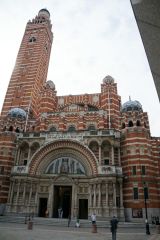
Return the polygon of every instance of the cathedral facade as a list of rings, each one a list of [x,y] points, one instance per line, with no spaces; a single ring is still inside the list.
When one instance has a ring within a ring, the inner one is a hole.
[[[160,138],[151,137],[148,116],[139,102],[130,100],[122,105],[121,98],[117,92],[117,85],[111,76],[106,76],[101,82],[101,93],[61,96],[57,95],[55,84],[51,80],[47,81],[47,75],[53,36],[49,10],[41,9],[36,17],[27,23],[25,31],[17,57],[16,62],[7,91],[2,109],[0,120],[0,214],[28,214],[32,213],[40,217],[47,217],[59,218],[59,209],[63,209],[63,218],[68,218],[69,214],[73,218],[87,219],[94,212],[98,218],[108,220],[114,215],[122,221],[143,221],[146,217],[146,204],[148,212],[147,217],[150,221],[153,216],[160,216]]]

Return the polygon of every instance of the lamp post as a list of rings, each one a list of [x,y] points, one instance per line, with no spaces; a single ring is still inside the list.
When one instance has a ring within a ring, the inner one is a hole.
[[[147,204],[148,194],[148,190],[146,186],[146,184],[144,181],[144,195],[145,209],[145,214],[146,220],[145,218],[146,228],[146,234],[149,235],[150,235],[150,232],[148,220],[148,215]]]

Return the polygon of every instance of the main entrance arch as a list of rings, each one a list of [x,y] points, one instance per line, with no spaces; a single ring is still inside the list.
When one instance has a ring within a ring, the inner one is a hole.
[[[89,194],[89,184],[88,182],[90,178],[95,176],[98,172],[98,167],[97,160],[95,156],[89,148],[77,141],[71,140],[56,140],[58,141],[51,142],[42,147],[38,152],[36,152],[31,161],[30,166],[29,175],[40,176],[38,199],[38,206],[39,216],[45,216],[45,212],[49,213],[49,217],[54,217],[56,218],[61,217],[66,218],[70,215],[73,217],[88,218],[88,207],[90,199]],[[41,191],[41,189],[49,189],[45,192]],[[45,209],[40,209],[42,205]]]

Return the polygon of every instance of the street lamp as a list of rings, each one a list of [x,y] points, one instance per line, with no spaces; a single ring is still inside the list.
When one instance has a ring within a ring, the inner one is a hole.
[[[150,231],[149,227],[148,218],[147,203],[148,195],[148,189],[145,182],[144,183],[144,195],[145,209],[145,214],[146,220],[145,218],[146,228],[146,234],[149,235],[150,235]]]

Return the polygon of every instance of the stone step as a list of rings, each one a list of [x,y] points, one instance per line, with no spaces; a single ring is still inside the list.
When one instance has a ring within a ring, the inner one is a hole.
[[[43,225],[54,226],[58,226],[67,227],[68,225],[68,219],[49,218],[35,217],[33,219],[33,223],[36,225]],[[14,223],[23,224],[27,222],[25,216],[18,216],[9,215],[5,216],[0,216],[0,220],[1,224],[3,222]],[[119,228],[143,228],[145,227],[145,223],[137,223],[123,222],[119,222],[118,227]],[[109,228],[110,226],[110,221],[102,221],[98,220],[96,223],[98,228]],[[90,220],[88,220],[80,219],[80,226],[85,228],[89,228],[92,225]],[[70,223],[71,228],[72,227],[75,227],[76,223],[76,219],[72,219]],[[154,227],[154,225],[149,225],[152,227]],[[28,216],[27,219],[28,221]]]

